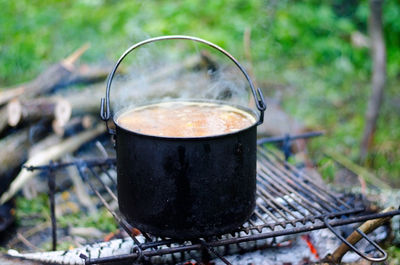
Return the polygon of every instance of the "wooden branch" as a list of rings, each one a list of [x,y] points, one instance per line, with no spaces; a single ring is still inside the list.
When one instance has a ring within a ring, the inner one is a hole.
[[[0,107],[0,133],[2,133],[8,126],[8,121],[7,108],[5,107]]]
[[[44,250],[37,247],[37,246],[33,244],[21,234],[22,233],[17,232],[17,238],[26,246],[30,249],[35,251],[38,252],[40,252]]]
[[[86,129],[91,128],[94,124],[94,119],[92,116],[88,115],[83,115],[85,116],[75,117],[73,118],[63,125],[64,124],[61,124],[55,120],[53,121],[52,126],[53,130],[57,136],[64,137],[64,138],[80,132]]]
[[[57,99],[57,102],[54,109],[54,120],[58,125],[63,126],[69,121],[72,113],[72,109],[71,104],[67,101],[63,99]]]
[[[346,157],[340,154],[330,150],[324,148],[323,152],[334,160],[346,168],[354,173],[358,176],[361,176],[367,183],[372,184],[379,188],[384,189],[390,189],[391,187],[386,183],[381,180],[371,173],[366,169],[356,164],[350,160]]]
[[[23,233],[23,237],[28,238],[44,230],[45,229],[49,228],[51,224],[50,221],[46,221],[39,224],[38,225],[31,228]],[[7,243],[7,246],[9,249],[14,247],[14,246],[20,242],[20,240],[18,237],[14,237],[12,240]]]
[[[23,94],[26,88],[25,85],[21,85],[13,88],[5,88],[1,89],[0,94],[0,105],[2,105],[15,98]]]
[[[147,86],[144,89],[142,81],[132,80],[113,84],[113,87],[111,93],[113,107],[118,103],[136,102],[151,99],[161,98],[168,96],[178,96],[181,92],[177,89],[190,85],[190,81],[183,78],[183,80],[179,82],[173,82],[167,79],[173,74],[181,72],[186,69],[190,69],[200,65],[202,69],[207,67],[207,63],[203,62],[203,56],[195,56],[189,58],[182,63],[169,66],[153,73],[146,82]],[[105,96],[105,84],[94,84],[83,89],[67,91],[58,95],[70,103],[72,111],[72,116],[88,114],[91,113],[98,116],[100,104],[100,99]],[[195,84],[199,86],[201,84]]]
[[[0,93],[0,105],[4,104],[16,97],[30,98],[38,95],[47,93],[69,78],[74,67],[73,65],[76,61],[87,49],[88,45],[86,44],[80,48],[68,57],[60,62],[55,64],[51,66],[39,75],[38,77],[31,81],[13,88],[5,90]]]
[[[93,129],[81,133],[73,137],[68,138],[59,144],[37,153],[33,156],[29,158],[26,164],[30,166],[34,166],[48,164],[52,160],[56,160],[66,154],[76,151],[80,146],[105,132],[105,128],[103,124],[100,124]],[[38,171],[29,171],[23,168],[11,184],[8,190],[4,193],[2,195],[0,199],[0,204],[4,203],[14,196],[25,184],[25,183],[38,174]]]
[[[58,145],[62,142],[63,139],[59,137],[60,136],[53,134],[51,134],[46,137],[30,147],[28,151],[28,157],[32,157],[36,156],[36,154],[40,153],[49,148],[53,146]]]
[[[48,119],[55,119],[60,125],[64,125],[69,119],[71,115],[71,108],[70,104],[66,101],[60,98],[36,98],[38,99],[24,100],[14,99],[10,101],[7,105],[8,124],[13,127],[19,124],[23,121],[34,121],[45,118]]]
[[[61,63],[63,66],[71,71],[74,67],[74,63],[90,48],[90,44],[89,43],[85,43],[85,44],[75,51],[70,55],[66,58],[61,61]]]
[[[366,234],[370,233],[371,232],[382,225],[387,222],[391,219],[390,215],[389,217],[386,217],[378,219],[369,220],[363,223],[359,228],[360,230]],[[338,264],[340,263],[342,258],[350,249],[346,244],[342,243],[333,253],[326,258],[330,261],[336,263],[334,264]],[[362,237],[357,231],[355,231],[347,237],[347,241],[351,244],[354,245],[363,238]],[[382,211],[382,213],[389,212],[395,210],[395,208],[393,207],[389,207]]]
[[[69,167],[68,166],[67,171],[74,185],[75,191],[77,198],[81,205],[85,207],[88,211],[90,215],[94,214],[98,211],[95,204],[92,200],[87,189],[87,187],[84,183],[80,176],[78,171],[77,168],[73,167]]]
[[[71,74],[64,82],[60,83],[58,87],[63,87],[70,86],[76,84],[87,84],[94,83],[105,80],[112,69],[113,65],[107,64],[109,65],[90,65],[84,64],[77,67],[71,72]],[[123,73],[123,71],[119,68],[117,72],[119,73]]]
[[[371,42],[371,54],[373,63],[372,76],[372,93],[369,99],[368,105],[366,113],[365,125],[360,148],[360,160],[361,162],[365,161],[369,149],[373,142],[374,135],[376,128],[381,105],[382,103],[386,79],[386,48],[383,33],[382,8],[383,0],[370,0],[369,2],[370,9],[369,30]]]
[[[0,177],[5,177],[3,176],[20,166],[27,158],[27,150],[29,147],[29,129],[23,129],[0,140]]]

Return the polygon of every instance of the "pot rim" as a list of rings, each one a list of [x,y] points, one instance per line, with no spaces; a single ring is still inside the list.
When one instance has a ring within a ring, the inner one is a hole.
[[[118,129],[121,129],[129,133],[140,136],[160,139],[173,140],[202,140],[219,138],[231,135],[234,135],[257,126],[258,124],[259,114],[252,109],[238,104],[230,104],[224,101],[218,100],[196,99],[175,99],[173,100],[169,100],[153,101],[146,104],[134,106],[129,106],[125,107],[118,111],[113,115],[113,122]],[[144,106],[154,105],[160,103],[168,103],[172,102],[188,102],[211,103],[225,105],[236,108],[247,113],[254,117],[254,123],[237,131],[227,133],[211,135],[192,137],[186,137],[164,136],[146,134],[130,130],[118,124],[117,119],[125,112],[134,108],[138,108]]]

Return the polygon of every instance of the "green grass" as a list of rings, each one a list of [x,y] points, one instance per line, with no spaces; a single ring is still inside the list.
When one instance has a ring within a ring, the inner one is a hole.
[[[243,36],[246,28],[251,28],[252,36],[251,50],[256,77],[260,83],[282,84],[287,88],[282,90],[284,108],[294,116],[313,128],[326,130],[327,136],[312,141],[311,152],[319,164],[325,159],[321,152],[322,148],[331,148],[357,162],[366,106],[370,91],[371,62],[368,49],[351,46],[350,35],[357,30],[367,35],[368,2],[326,1],[281,1],[267,2],[259,0],[171,1],[115,1],[109,0],[49,1],[14,1],[0,0],[1,15],[0,20],[0,88],[20,83],[33,78],[48,65],[61,59],[86,42],[90,42],[93,46],[81,59],[86,62],[113,61],[130,45],[147,37],[168,34],[185,34],[198,36],[210,40],[223,47],[240,59],[244,59]],[[378,176],[399,187],[400,165],[400,128],[399,109],[400,39],[400,5],[395,1],[385,1],[384,18],[388,55],[388,83],[374,144],[365,166]],[[336,167],[328,166],[327,178],[334,177]],[[272,96],[277,92],[266,85],[266,94]]]
[[[111,232],[116,230],[117,226],[111,214],[106,209],[102,209],[95,214],[89,215],[86,211],[81,211],[74,213],[68,213],[61,216],[56,216],[58,225],[63,228],[71,226],[88,227],[95,227],[105,232]],[[25,225],[35,225],[41,222],[50,220],[48,196],[47,194],[41,194],[37,197],[32,199],[27,199],[23,197],[17,197],[16,204],[17,210],[17,222],[21,223],[23,221]]]
[[[400,248],[393,246],[392,246],[387,249],[389,256],[388,261],[390,265],[400,265]]]
[[[118,225],[110,213],[104,208],[93,214],[89,214],[83,210],[75,213],[67,213],[60,216],[56,216],[57,224],[58,228],[79,227],[93,227],[105,233],[114,232],[118,229]],[[42,194],[32,199],[28,199],[21,197],[17,197],[16,202],[16,219],[19,226],[26,227],[33,227],[50,220],[50,214],[48,198],[48,194]],[[69,249],[70,246],[74,246],[74,242],[66,240],[58,242],[57,248],[63,250]],[[50,239],[41,243],[40,248],[46,250],[51,250],[51,243]]]

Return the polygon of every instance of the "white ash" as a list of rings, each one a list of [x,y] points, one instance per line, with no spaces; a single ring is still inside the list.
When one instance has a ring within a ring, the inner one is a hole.
[[[77,265],[84,264],[84,260],[79,257],[81,253],[90,258],[100,258],[121,255],[132,253],[134,248],[135,244],[131,238],[127,238],[123,239],[120,239],[88,245],[68,251],[57,251],[28,253],[19,253],[17,250],[10,249],[7,254],[13,257],[36,261],[46,262],[54,264],[64,264]],[[243,243],[235,245],[232,245],[228,248],[220,247],[214,249],[217,251],[228,254],[236,253],[240,251],[248,251],[257,248],[264,248],[273,242],[271,238],[267,240],[261,240],[254,242]],[[179,253],[177,254],[169,254],[152,258],[151,261],[154,264],[164,264],[166,263],[171,264],[174,260],[181,259],[190,259],[190,256],[186,255],[182,258]],[[277,243],[282,242],[288,239],[287,237],[280,237],[275,239]],[[144,236],[137,236],[136,238],[142,243],[144,242]],[[200,258],[200,253],[194,252],[192,255]],[[179,246],[173,243],[172,247]],[[229,238],[232,236],[228,236],[224,238]],[[160,248],[166,248],[165,246]]]
[[[313,254],[305,241],[299,234],[286,238],[287,240],[291,240],[291,244],[284,246],[277,246],[242,254],[237,254],[224,257],[233,264],[238,265],[246,265],[250,264],[265,265],[276,265],[285,263],[298,264],[303,261],[308,262],[316,262],[334,251],[342,242],[328,229],[322,229],[304,233],[309,235],[312,243],[316,249],[319,257],[319,259]],[[380,227],[369,235],[372,239],[379,242],[387,237],[387,231],[384,227]],[[361,258],[355,253],[350,251],[344,255],[342,262],[349,263],[358,261]],[[371,250],[370,245],[365,239],[355,245],[363,252],[367,252]],[[218,259],[214,259],[215,265],[223,265],[224,263]]]
[[[300,261],[305,260],[313,262],[318,261],[317,257],[311,252],[307,244],[299,234],[293,235],[283,236],[255,241],[245,242],[238,244],[234,244],[227,247],[215,247],[214,250],[223,255],[233,264],[242,265],[246,265],[250,263],[257,264],[281,264],[286,262],[295,264]],[[23,254],[13,250],[9,250],[8,254],[11,256],[31,260],[46,262],[50,262],[56,264],[84,264],[84,261],[79,257],[80,253],[92,258],[106,257],[133,253],[132,252],[135,245],[131,238],[124,238],[85,246],[68,251],[59,251],[32,253]],[[320,258],[324,257],[335,249],[342,243],[327,229],[308,232],[312,243],[315,247]],[[183,257],[179,254],[169,254],[151,258],[152,264],[173,264],[174,261],[180,260],[184,261],[192,258],[187,253]],[[382,226],[372,233],[371,238],[378,241],[387,237],[387,232]],[[360,259],[357,254],[350,252],[343,257],[343,262],[354,262]],[[368,249],[369,243],[363,240],[356,246],[364,252]],[[201,260],[201,253],[192,251],[191,255]],[[218,259],[214,259],[215,265],[224,264]],[[136,237],[140,242],[144,242],[144,238],[141,236]],[[223,239],[232,238],[231,234],[223,237]],[[261,249],[263,250],[250,251],[256,249]],[[245,252],[245,254],[234,254]],[[352,227],[349,231],[353,231]]]
[[[130,238],[123,239],[118,239],[107,242],[96,243],[82,247],[67,251],[53,251],[47,252],[25,253],[19,253],[18,251],[11,249],[8,251],[8,255],[19,258],[50,263],[57,264],[80,265],[84,265],[85,263],[83,259],[79,257],[82,254],[90,258],[94,258],[107,257],[116,255],[120,255],[132,253],[134,246],[133,240]],[[144,241],[144,236],[138,236],[137,238],[142,244]]]
[[[265,249],[247,253],[239,255],[233,255],[224,257],[233,264],[238,265],[246,265],[251,264],[264,265],[268,265],[281,264],[286,262],[294,264],[297,264],[304,259],[312,261],[318,261],[310,255],[310,252],[307,246],[300,237],[295,237],[289,246],[285,247],[273,247]],[[225,264],[220,260],[216,259],[212,261],[215,262],[215,265],[221,265]]]
[[[400,207],[400,189],[389,189],[391,190],[383,189],[366,189],[366,194],[369,199],[377,204],[380,208],[384,209],[393,206],[398,210]],[[393,244],[397,245],[400,244],[400,215],[396,215],[391,220],[391,228],[393,232]],[[351,193],[361,193],[361,188],[357,187],[351,189]]]

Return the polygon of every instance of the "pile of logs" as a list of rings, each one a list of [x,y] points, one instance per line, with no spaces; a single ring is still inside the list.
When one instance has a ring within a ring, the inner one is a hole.
[[[8,201],[29,182],[36,173],[20,168],[24,163],[28,165],[43,165],[62,158],[74,152],[85,143],[105,133],[105,127],[99,120],[100,99],[105,95],[105,80],[113,65],[78,65],[77,61],[90,46],[84,45],[65,59],[51,66],[43,72],[34,80],[12,88],[4,88],[0,90],[0,205]],[[215,93],[215,86],[209,86],[217,77],[209,73],[218,71],[219,67],[214,58],[206,52],[202,51],[197,55],[188,57],[184,60],[161,67],[146,76],[147,87],[140,89],[143,85],[143,80],[124,81],[113,85],[112,97],[113,103],[121,97],[126,101],[140,102],[149,99],[182,96],[188,98],[195,97],[202,93],[207,97],[207,93]],[[269,104],[265,122],[259,129],[259,136],[272,135],[281,135],[288,132],[296,134],[304,131],[304,127],[296,122],[280,109],[277,105]],[[222,88],[211,96],[218,99],[225,96],[232,96]],[[227,79],[242,78],[228,72]],[[80,87],[72,86],[80,83]],[[208,87],[213,89],[204,89]]]
[[[32,81],[10,88],[0,88],[0,205],[8,201],[29,182],[35,173],[20,168],[23,164],[32,165],[42,165],[62,158],[74,152],[83,144],[105,133],[105,127],[100,120],[99,116],[100,106],[100,98],[105,96],[105,80],[112,68],[112,65],[78,65],[78,60],[90,45],[84,45],[66,58],[48,68]],[[210,69],[215,69],[213,62],[206,53],[200,53],[200,55],[192,56],[183,61],[164,67],[150,74],[147,83],[151,83],[151,89],[132,89],[140,86],[140,82],[130,81],[124,81],[118,86],[113,85],[112,95],[114,100],[119,96],[125,97],[125,100],[141,100],[147,98],[175,96],[180,92],[176,90],[177,83],[174,79],[174,85],[169,85],[168,77],[178,73],[187,72],[206,73]],[[181,78],[179,86],[181,87],[190,85],[191,78]],[[125,92],[127,86],[130,93]],[[123,75],[123,70],[118,71]]]
[[[19,179],[22,185],[25,181],[19,177],[26,171],[21,170],[21,165],[29,160],[45,163],[58,158],[69,151],[73,152],[85,142],[99,135],[104,132],[104,128],[98,125],[93,115],[95,110],[86,113],[73,111],[73,97],[61,96],[56,92],[63,90],[68,91],[70,86],[77,84],[84,84],[97,83],[104,80],[111,69],[111,65],[77,65],[78,60],[90,46],[86,44],[66,58],[49,67],[33,80],[11,88],[1,88],[0,93],[0,184],[1,203],[8,201],[21,187],[13,184],[15,190],[9,191],[9,182]],[[92,100],[100,100],[96,98],[86,98],[88,102]],[[53,151],[47,147],[53,147]]]

